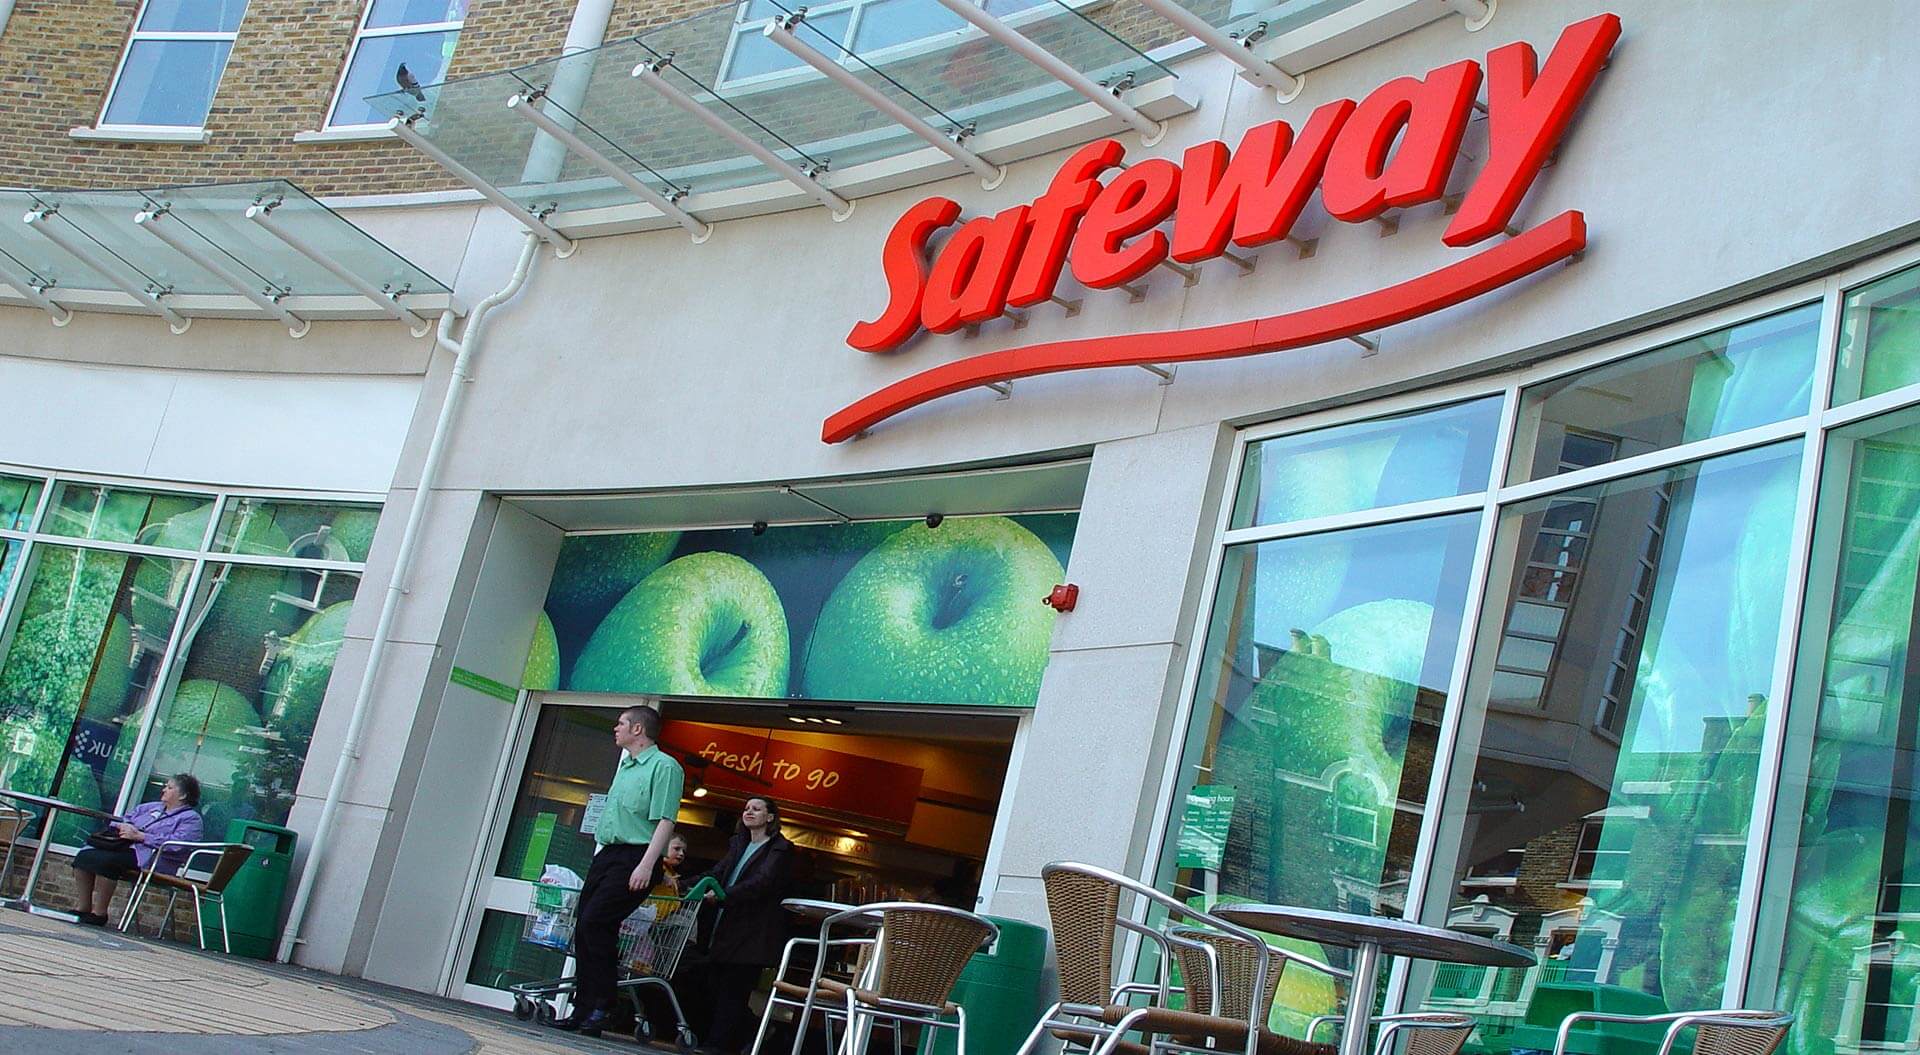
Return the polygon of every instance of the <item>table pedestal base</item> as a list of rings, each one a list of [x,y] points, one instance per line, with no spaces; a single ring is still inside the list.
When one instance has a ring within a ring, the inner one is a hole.
[[[1371,942],[1361,942],[1355,948],[1349,996],[1339,1046],[1339,1055],[1367,1055],[1368,1037],[1378,985],[1379,967],[1379,946]]]

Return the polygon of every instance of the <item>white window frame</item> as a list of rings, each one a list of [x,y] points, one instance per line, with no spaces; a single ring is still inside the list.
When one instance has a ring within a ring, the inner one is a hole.
[[[428,23],[409,23],[387,27],[371,27],[367,26],[374,4],[379,0],[364,0],[354,37],[328,103],[321,126],[322,132],[349,132],[385,129],[385,122],[337,124],[333,119],[363,41],[371,39],[453,31],[458,32],[464,29],[465,18]]]
[[[198,41],[225,42],[229,44],[229,53],[221,63],[220,76],[215,79],[215,96],[209,96],[209,113],[227,64],[231,59],[231,47],[237,40],[240,28],[251,11],[253,0],[249,0],[234,31],[148,31],[141,28],[152,0],[143,0],[134,20],[108,90],[102,102],[95,126],[98,130],[164,134],[196,133],[204,131],[207,115],[203,114],[199,122],[193,125],[166,125],[131,123],[108,123],[107,115],[121,85],[127,62],[136,44],[145,41]]]

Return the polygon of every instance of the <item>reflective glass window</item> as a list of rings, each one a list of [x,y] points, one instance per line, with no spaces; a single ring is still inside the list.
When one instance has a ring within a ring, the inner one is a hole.
[[[0,476],[0,529],[29,530],[36,512],[43,486],[42,480],[29,478]]]
[[[412,82],[422,86],[444,82],[467,10],[466,0],[370,0],[360,31],[355,39],[328,123],[329,127],[355,127],[382,124],[391,116],[368,101],[367,97],[392,92],[400,87],[398,71],[404,65]]]
[[[359,576],[346,572],[208,563],[182,632],[177,679],[157,714],[147,755],[147,778],[138,798],[155,800],[169,775],[190,772],[202,782],[202,811],[208,833],[220,836],[233,818],[285,824],[350,612]]]
[[[43,530],[51,534],[110,542],[137,542],[141,544],[196,551],[202,547],[212,508],[212,498],[202,495],[144,491],[105,485],[63,481],[57,485]]]
[[[243,498],[228,500],[214,539],[214,551],[259,556],[288,556],[302,559],[357,563],[366,561],[379,515],[379,507]]]
[[[1301,520],[1481,491],[1487,487],[1502,399],[1496,396],[1461,404],[1257,441],[1248,445],[1232,519],[1234,528]]]
[[[108,810],[114,805],[131,760],[151,688],[176,621],[191,572],[191,561],[43,544],[36,547],[32,573],[0,673],[0,745],[7,753],[0,761],[0,784],[15,790],[51,795],[82,806]],[[62,816],[54,833],[57,842],[73,846],[99,823],[69,813]]]
[[[1840,404],[1889,391],[1920,380],[1920,267],[1913,267],[1851,291],[1845,299],[1839,353],[1836,365],[1834,403]]]
[[[148,0],[131,36],[101,121],[103,125],[196,128],[203,127],[247,5],[245,0]]]
[[[594,839],[581,831],[590,794],[603,792],[613,764],[608,748],[618,708],[551,707],[542,709],[537,724],[494,874],[508,879],[538,880],[547,865],[565,866],[584,877],[594,854]]]
[[[1256,901],[1398,916],[1402,909],[1456,647],[1479,516],[1476,512],[1230,547],[1224,559],[1219,593],[1207,634],[1198,698],[1188,739],[1161,886],[1194,903]],[[1310,1015],[1331,1009],[1331,987],[1292,999],[1280,1015],[1295,1037]],[[1317,958],[1339,960],[1341,951],[1302,947]]]
[[[1755,960],[1753,1006],[1779,1007],[1799,1015],[1785,1049],[1793,1054],[1914,1050],[1920,1043],[1920,848],[1920,765],[1914,738],[1920,726],[1920,681],[1912,652],[1920,579],[1920,411],[1909,410],[1839,430],[1828,439],[1813,541],[1812,575],[1783,753],[1783,778],[1772,836]]]
[[[1804,415],[1810,410],[1814,364],[1819,339],[1820,305],[1812,304],[1696,337],[1523,390],[1509,482],[1538,479]]]
[[[1800,441],[1791,441],[1511,505],[1501,511],[1488,607],[1481,617],[1456,763],[1440,819],[1432,924],[1489,928],[1540,956],[1540,966],[1526,970],[1439,973],[1430,1006],[1470,1010],[1485,1017],[1475,1042],[1483,1051],[1525,1046],[1513,1032],[1528,1008],[1588,1000],[1599,986],[1617,1006],[1657,1010],[1719,1007],[1723,994],[1776,654],[1800,466]],[[1538,540],[1578,527],[1586,541],[1578,580],[1545,589]],[[1516,639],[1546,648],[1516,665],[1508,650]],[[1536,671],[1524,687],[1500,688],[1507,671]],[[1528,607],[1549,604],[1558,610],[1550,621]]]

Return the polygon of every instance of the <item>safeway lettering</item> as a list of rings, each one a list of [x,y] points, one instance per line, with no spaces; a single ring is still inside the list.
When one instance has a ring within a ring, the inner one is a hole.
[[[1316,187],[1330,216],[1359,223],[1393,210],[1438,200],[1444,194],[1483,76],[1481,64],[1468,60],[1386,83],[1358,102],[1337,99],[1314,110],[1297,135],[1285,120],[1249,129],[1234,151],[1218,140],[1189,148],[1179,164],[1161,157],[1141,161],[1100,182],[1124,158],[1124,147],[1112,140],[1091,143],[1070,157],[1038,200],[965,222],[947,238],[929,267],[927,249],[937,233],[953,225],[962,210],[951,198],[930,198],[909,209],[891,231],[881,254],[890,300],[878,318],[856,325],[847,338],[852,348],[877,353],[896,350],[923,328],[941,334],[1049,299],[1068,267],[1077,281],[1095,290],[1131,283],[1167,258],[1188,264],[1218,256],[1230,244],[1250,249],[1288,236]],[[1543,68],[1529,44],[1515,43],[1492,51],[1485,62],[1490,153],[1441,239],[1450,247],[1472,245],[1504,231],[1592,85],[1622,30],[1617,15],[1603,14],[1565,28]],[[1172,217],[1171,235],[1160,229]]]

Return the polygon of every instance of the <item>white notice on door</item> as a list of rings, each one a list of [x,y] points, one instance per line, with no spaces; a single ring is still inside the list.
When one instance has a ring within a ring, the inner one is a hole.
[[[604,794],[590,794],[584,812],[580,826],[580,830],[583,835],[592,836],[596,834],[598,825],[607,805],[608,796]]]

